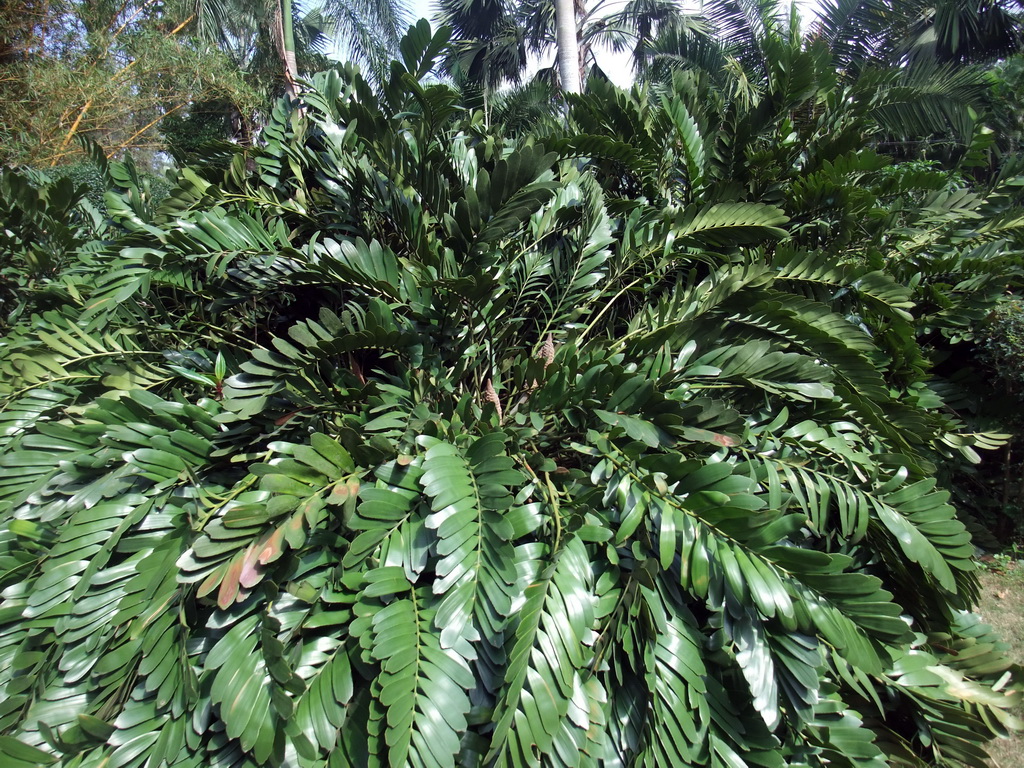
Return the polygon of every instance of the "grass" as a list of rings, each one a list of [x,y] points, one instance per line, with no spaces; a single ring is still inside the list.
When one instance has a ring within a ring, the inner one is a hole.
[[[1011,560],[998,570],[987,570],[979,574],[983,588],[979,612],[984,620],[994,628],[1004,641],[1011,645],[1010,655],[1018,663],[1024,664],[1024,561]],[[1024,733],[1010,739],[996,739],[987,746],[991,757],[991,765],[995,768],[1024,768]]]

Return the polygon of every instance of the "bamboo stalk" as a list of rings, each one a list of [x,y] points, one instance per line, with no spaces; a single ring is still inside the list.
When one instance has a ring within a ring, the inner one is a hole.
[[[92,104],[92,99],[88,99],[85,103],[79,113],[63,141],[59,147],[59,151],[64,150],[70,142],[78,128],[86,112]],[[50,167],[53,167],[56,163],[58,155],[54,157]]]
[[[174,35],[182,29],[187,25],[195,18],[196,14],[193,13],[176,27],[168,33],[166,37],[170,37]]]

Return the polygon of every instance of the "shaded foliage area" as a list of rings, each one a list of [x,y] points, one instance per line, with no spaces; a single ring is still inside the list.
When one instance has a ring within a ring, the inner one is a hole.
[[[462,108],[457,91],[427,79],[447,45],[423,23],[410,31],[378,92],[352,66],[317,76],[300,112],[279,104],[258,148],[223,146],[177,174],[170,195],[159,201],[131,163],[100,163],[109,186],[102,215],[71,184],[3,173],[0,255],[12,285],[0,358],[0,589],[0,752],[11,766],[437,765],[984,766],[983,741],[1014,726],[1021,671],[971,610],[978,589],[970,535],[935,474],[974,460],[999,437],[971,431],[956,414],[951,380],[938,375],[935,356],[962,344],[1018,274],[1023,213],[1011,177],[974,190],[865,148],[880,122],[871,100],[816,103],[781,86],[756,104],[723,98],[693,73],[626,93],[598,83],[571,101],[568,122],[511,140]]]
[[[952,482],[958,493],[992,536],[978,539],[979,545],[992,552],[999,552],[1017,545],[1024,530],[1024,486],[1020,480],[1022,467],[1021,442],[1024,426],[1020,418],[1022,355],[1024,348],[1024,319],[1020,300],[1009,294],[989,315],[976,334],[969,365],[957,370],[957,364],[963,364],[963,359],[952,354],[944,366],[955,372],[956,386],[960,393],[973,391],[982,395],[964,398],[964,403],[970,410],[972,423],[995,427],[1008,433],[999,455],[1000,462],[986,462],[980,466],[962,466]]]

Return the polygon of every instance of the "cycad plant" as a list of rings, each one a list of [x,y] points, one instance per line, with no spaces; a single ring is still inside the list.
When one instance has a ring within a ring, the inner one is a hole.
[[[938,396],[912,389],[927,366],[898,367],[918,346],[913,289],[867,261],[838,265],[797,247],[782,207],[740,199],[662,196],[646,157],[608,136],[551,135],[508,141],[463,111],[453,89],[424,81],[447,41],[422,24],[410,30],[379,94],[351,67],[318,76],[301,112],[278,107],[261,149],[241,149],[178,173],[172,195],[158,204],[141,189],[130,164],[109,163],[108,224],[42,276],[48,304],[31,292],[2,345],[4,409],[0,414],[0,622],[0,749],[5,765],[121,766],[620,765],[790,766],[984,765],[983,741],[1012,727],[1019,671],[971,609],[977,590],[970,537],[932,475],[944,447],[985,443],[985,436],[960,435]],[[27,214],[47,205],[23,194],[4,206]],[[24,240],[0,240],[4,260],[24,259]],[[977,222],[965,215],[934,226],[961,233]],[[677,179],[699,160],[676,153]]]

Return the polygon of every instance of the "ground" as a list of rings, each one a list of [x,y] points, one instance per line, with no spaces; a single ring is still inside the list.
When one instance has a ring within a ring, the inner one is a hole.
[[[1010,561],[997,570],[987,570],[981,574],[983,590],[979,612],[984,618],[1012,648],[1011,655],[1018,663],[1024,664],[1024,561]],[[1024,733],[1012,739],[998,739],[989,745],[989,751],[992,756],[991,764],[996,768],[1024,768]]]

